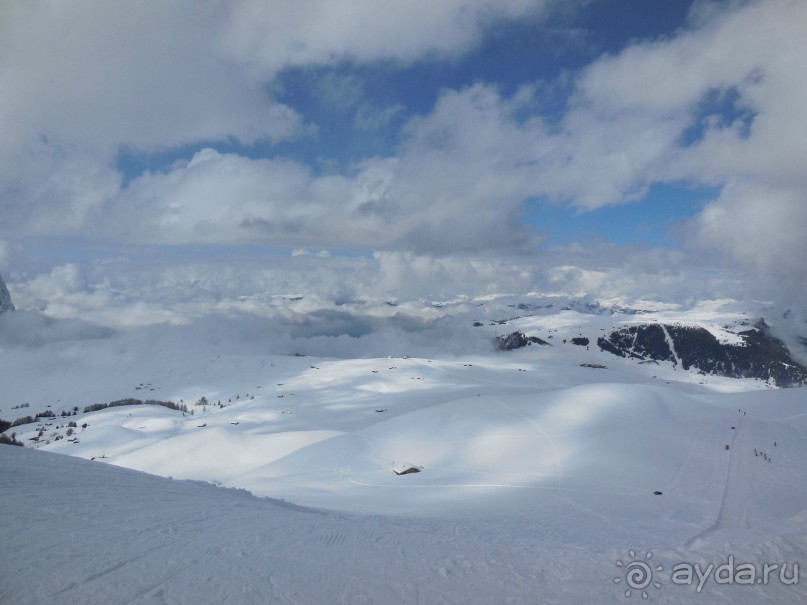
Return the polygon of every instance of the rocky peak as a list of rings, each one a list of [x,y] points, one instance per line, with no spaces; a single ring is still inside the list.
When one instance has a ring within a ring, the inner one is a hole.
[[[514,350],[528,346],[532,344],[549,345],[549,343],[535,336],[526,336],[523,332],[517,331],[507,335],[498,336],[496,339],[496,345],[499,350],[506,351]]]
[[[7,288],[5,283],[2,278],[2,275],[0,275],[0,313],[16,310],[12,302],[10,294]]]

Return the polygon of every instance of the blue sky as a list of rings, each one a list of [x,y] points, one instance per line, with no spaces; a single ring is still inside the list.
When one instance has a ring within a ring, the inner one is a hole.
[[[373,0],[312,0],[308,3],[214,1],[201,8],[190,0],[148,6],[124,1],[79,0],[60,7],[33,0],[11,4],[0,26],[0,85],[4,91],[0,140],[0,267],[14,288],[48,274],[97,276],[88,287],[105,287],[129,267],[140,274],[193,264],[242,268],[286,256],[292,284],[295,264],[347,267],[355,259],[356,290],[383,288],[403,292],[407,275],[424,291],[430,283],[443,289],[555,288],[552,251],[574,247],[575,291],[591,291],[618,282],[626,297],[650,283],[642,276],[607,281],[588,269],[625,274],[637,249],[643,250],[641,272],[683,276],[694,264],[743,272],[763,289],[794,298],[793,277],[805,271],[794,259],[807,254],[803,205],[807,151],[805,4],[799,0],[457,0],[384,3]],[[686,277],[679,277],[676,292],[658,291],[664,297],[687,291]]]
[[[708,188],[692,189],[680,184],[653,186],[646,195],[643,202],[601,208],[594,211],[583,212],[567,205],[552,204],[538,200],[530,202],[524,219],[526,223],[548,235],[547,245],[567,245],[575,243],[585,243],[592,240],[604,240],[619,244],[646,244],[656,247],[679,248],[676,228],[699,213],[716,193]]]

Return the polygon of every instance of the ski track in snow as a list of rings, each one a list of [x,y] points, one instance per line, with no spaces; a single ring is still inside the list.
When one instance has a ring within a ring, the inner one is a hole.
[[[563,471],[560,450],[550,434],[545,431],[541,424],[523,414],[497,398],[491,397],[488,398],[511,412],[522,418],[535,427],[545,439],[549,441],[555,453],[555,457],[557,470],[557,485],[555,497],[564,502],[581,509],[587,513],[608,519],[600,513],[582,505],[571,498],[566,494],[563,487],[564,483]]]
[[[740,458],[744,454],[737,454],[737,437],[742,431],[743,419],[739,414],[729,443],[728,460],[723,486],[723,491],[715,521],[688,542],[686,547],[693,547],[699,545],[709,536],[722,529],[747,529],[746,518],[746,510],[748,503],[748,488],[749,483],[739,476],[741,463]]]
[[[674,342],[672,338],[668,332],[665,324],[660,322],[660,326],[664,334],[665,339],[667,343],[673,357],[675,366],[683,368],[683,366],[675,348]]]

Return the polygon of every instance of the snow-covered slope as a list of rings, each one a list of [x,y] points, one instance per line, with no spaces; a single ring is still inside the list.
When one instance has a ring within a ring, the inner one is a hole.
[[[329,603],[438,603],[527,601],[544,583],[541,562],[550,552],[536,553],[532,543],[522,531],[517,542],[498,535],[495,528],[456,523],[349,516],[299,508],[279,501],[257,499],[244,492],[158,478],[114,467],[20,448],[0,447],[0,526],[2,577],[0,602],[27,604],[66,603],[100,604],[167,603],[208,604]]]
[[[461,516],[417,517],[350,515],[300,508],[280,501],[253,498],[245,492],[149,476],[110,465],[9,446],[0,447],[0,567],[0,602],[19,603],[258,603],[624,603],[627,575],[618,562],[642,561],[649,551],[662,588],[648,587],[654,603],[801,603],[807,596],[804,585],[784,585],[776,574],[763,586],[717,584],[711,576],[696,593],[697,582],[689,586],[670,583],[672,566],[685,562],[720,565],[733,555],[738,563],[790,563],[804,559],[807,548],[807,511],[793,514],[795,502],[804,502],[803,493],[783,494],[760,505],[755,495],[788,485],[805,451],[794,450],[780,454],[776,471],[751,455],[718,462],[713,486],[700,495],[690,494],[672,506],[664,498],[631,491],[623,485],[611,485],[608,491],[623,498],[579,500],[584,491],[573,486],[543,491],[531,510],[518,517],[502,514],[469,518]],[[766,422],[756,421],[736,436],[735,445],[749,445],[764,434]],[[693,523],[686,510],[711,502],[713,506],[707,525]],[[798,474],[790,490],[804,489],[804,478]],[[462,500],[463,490],[452,490],[454,500]],[[688,451],[687,460],[699,457]]]
[[[15,347],[0,352],[5,364],[3,418],[45,411],[56,415],[10,428],[29,448],[0,447],[3,566],[16,581],[3,586],[0,602],[161,602],[594,603],[625,602],[627,560],[651,551],[663,587],[645,586],[655,602],[796,603],[807,598],[804,589],[775,580],[751,587],[706,581],[701,594],[671,582],[670,569],[681,562],[721,565],[729,557],[758,565],[803,562],[807,549],[807,415],[803,389],[777,389],[765,381],[702,375],[670,360],[651,364],[617,356],[590,344],[598,335],[641,318],[632,314],[531,310],[527,316],[465,328],[489,349],[460,356],[331,358],[265,354],[260,341],[182,340],[180,330],[155,341],[154,331],[55,345],[48,350]],[[517,329],[551,343],[496,352],[494,337]],[[83,406],[128,397],[172,401],[188,411],[153,405],[119,406],[83,414]],[[730,316],[685,318],[732,334]],[[685,319],[666,312],[655,319],[673,323]],[[174,481],[138,474],[120,467],[171,477]],[[422,472],[400,475],[392,471],[412,466]],[[32,448],[88,459],[72,460]]]

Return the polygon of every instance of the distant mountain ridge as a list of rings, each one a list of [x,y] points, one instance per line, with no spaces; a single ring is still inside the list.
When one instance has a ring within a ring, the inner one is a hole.
[[[8,311],[14,311],[15,309],[9,292],[3,279],[0,273],[0,313]]]
[[[795,359],[785,343],[775,336],[761,314],[750,315],[737,305],[728,306],[735,301],[710,301],[703,309],[671,310],[634,309],[629,307],[605,305],[597,301],[571,299],[556,301],[543,299],[533,302],[506,305],[525,314],[519,317],[489,321],[488,326],[512,325],[517,331],[494,336],[493,344],[499,351],[512,351],[532,344],[577,345],[592,353],[598,351],[644,363],[664,363],[677,369],[728,378],[760,380],[777,387],[792,387],[807,386],[807,367]],[[486,325],[481,321],[475,321],[474,326],[480,327]],[[591,363],[593,358],[582,360]]]

